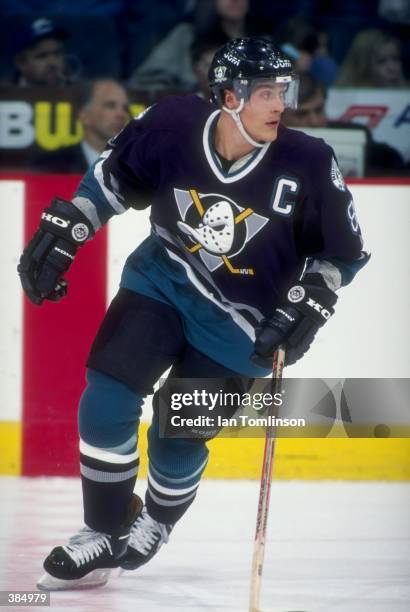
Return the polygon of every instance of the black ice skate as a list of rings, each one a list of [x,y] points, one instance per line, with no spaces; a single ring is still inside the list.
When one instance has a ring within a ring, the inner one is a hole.
[[[130,535],[130,524],[141,511],[143,504],[140,498],[134,496],[132,512],[132,519],[114,535],[97,532],[87,526],[71,537],[67,545],[54,548],[45,560],[43,566],[46,572],[39,580],[37,585],[40,589],[51,590],[57,590],[95,587],[105,584],[108,580],[112,569],[119,567],[127,551],[127,546]]]
[[[120,566],[126,570],[133,570],[148,562],[158,551],[163,544],[168,542],[169,536],[174,526],[157,522],[149,515],[145,506],[142,511],[132,526],[126,555],[121,561]]]

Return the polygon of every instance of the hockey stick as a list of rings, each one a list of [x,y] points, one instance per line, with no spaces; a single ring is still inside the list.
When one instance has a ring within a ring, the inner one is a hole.
[[[264,557],[271,485],[273,462],[274,457],[276,428],[275,424],[271,424],[272,419],[269,419],[267,424],[259,495],[257,516],[251,579],[249,612],[257,612],[259,609],[259,604]],[[274,354],[272,374],[272,378],[273,394],[280,391],[282,375],[285,358],[285,350],[281,345]],[[274,416],[271,409],[268,416]]]

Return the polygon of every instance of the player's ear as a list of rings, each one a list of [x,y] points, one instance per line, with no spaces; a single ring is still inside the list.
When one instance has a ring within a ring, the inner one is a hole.
[[[235,94],[232,90],[226,89],[224,91],[224,105],[230,110],[232,110],[238,107],[240,103],[237,98]]]

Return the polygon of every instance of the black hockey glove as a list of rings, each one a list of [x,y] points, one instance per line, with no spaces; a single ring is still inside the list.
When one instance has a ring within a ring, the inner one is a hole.
[[[67,294],[67,284],[64,277],[76,254],[78,247],[94,235],[93,227],[85,215],[70,202],[55,197],[49,208],[46,208],[42,214],[39,228],[23,252],[17,269],[23,289],[30,300],[37,305],[41,305],[44,299],[58,301]]]
[[[284,344],[286,348],[286,365],[292,365],[302,357],[308,350],[318,330],[334,313],[334,306],[337,300],[337,295],[327,287],[320,275],[316,274],[307,274],[304,280],[290,288],[287,295],[287,302],[275,309],[273,316],[269,319],[263,319],[255,331],[255,339],[254,352],[251,356],[252,361],[262,367],[268,368],[272,367],[273,353],[278,349],[279,345]]]

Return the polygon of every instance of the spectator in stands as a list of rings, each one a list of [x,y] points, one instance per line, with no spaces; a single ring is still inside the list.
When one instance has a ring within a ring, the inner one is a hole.
[[[379,0],[378,7],[378,14],[383,18],[389,21],[402,24],[410,24],[410,4],[409,0]]]
[[[322,83],[313,76],[308,73],[303,73],[299,75],[299,88],[298,105],[297,109],[286,109],[283,116],[283,120],[286,125],[290,127],[316,127],[320,128],[327,127],[328,121],[325,110],[326,98],[326,90]]]
[[[134,72],[129,81],[129,87],[140,89],[163,89],[192,91],[196,86],[197,80],[193,70],[190,51],[190,47],[197,38],[204,36],[204,32],[216,36],[224,37],[222,44],[230,38],[242,36],[248,33],[247,16],[249,5],[248,0],[199,0],[192,23],[187,21],[179,24],[156,46],[147,58]]]
[[[397,88],[406,86],[401,57],[401,46],[399,40],[390,35],[374,28],[360,31],[354,39],[341,67],[336,86],[343,87]]]
[[[33,164],[33,169],[46,172],[65,173],[84,173],[98,158],[104,149],[108,140],[122,130],[130,118],[128,97],[124,88],[114,80],[100,79],[84,85],[82,99],[78,116],[83,128],[83,139],[79,144],[61,148],[52,153],[48,153],[38,158]]]
[[[211,92],[209,86],[208,73],[214,54],[227,40],[226,35],[219,31],[214,31],[199,37],[192,43],[190,50],[191,54],[192,69],[197,81],[194,91],[200,96],[208,100],[211,98]]]
[[[14,64],[17,72],[16,81],[19,86],[47,86],[52,87],[66,85],[68,80],[65,74],[64,41],[67,37],[67,32],[53,23],[50,19],[38,18],[17,32],[16,37]]]
[[[334,82],[336,78],[338,70],[337,62],[330,56],[328,45],[328,40],[326,31],[317,28],[309,21],[303,17],[298,16],[288,20],[279,34],[278,33],[281,48],[290,58],[293,62],[296,70],[300,73],[310,72],[327,87],[331,86]]]
[[[374,142],[370,130],[364,126],[356,124],[329,120],[326,114],[326,90],[321,83],[310,74],[301,74],[300,79],[298,105],[298,109],[286,109],[283,115],[283,123],[289,127],[310,128],[354,129],[364,131],[366,136],[365,157],[365,176],[403,176],[409,173],[399,152],[385,143]]]

